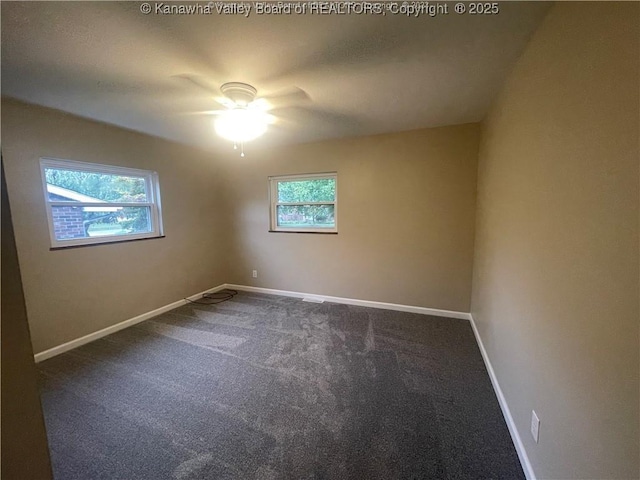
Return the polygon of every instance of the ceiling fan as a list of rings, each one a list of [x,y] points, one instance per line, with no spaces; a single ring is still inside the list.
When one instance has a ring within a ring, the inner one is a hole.
[[[274,110],[310,100],[309,96],[300,88],[294,87],[272,95],[258,97],[256,88],[246,83],[240,82],[228,82],[221,85],[217,91],[205,84],[196,77],[183,75],[179,76],[214,94],[214,101],[224,108],[191,113],[215,116],[214,127],[217,134],[226,139],[234,142],[234,150],[240,146],[242,156],[244,156],[244,143],[256,139],[265,133],[269,125],[275,122],[276,118]]]
[[[235,149],[239,142],[241,150],[241,156],[244,156],[244,142],[250,141],[264,134],[269,124],[273,122],[273,117],[267,113],[268,105],[256,100],[257,90],[249,84],[238,82],[228,82],[219,87],[223,96],[218,102],[227,108],[220,110],[215,110],[207,113],[218,116],[214,122],[214,127],[217,134],[224,138],[234,142]]]

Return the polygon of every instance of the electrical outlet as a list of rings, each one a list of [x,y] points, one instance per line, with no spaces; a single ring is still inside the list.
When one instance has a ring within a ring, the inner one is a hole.
[[[257,278],[258,276],[257,270],[253,270],[252,272],[252,276],[253,278]]]
[[[539,431],[540,421],[535,411],[533,410],[532,409],[531,426],[531,433],[533,438],[536,443],[538,443],[539,435]]]

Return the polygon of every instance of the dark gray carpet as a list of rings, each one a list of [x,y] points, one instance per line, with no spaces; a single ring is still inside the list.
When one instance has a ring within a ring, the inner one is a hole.
[[[178,479],[262,479],[520,479],[524,476],[468,321],[327,303],[315,304],[284,297],[244,293],[216,306],[187,305],[39,364],[42,382],[42,399],[56,479]]]

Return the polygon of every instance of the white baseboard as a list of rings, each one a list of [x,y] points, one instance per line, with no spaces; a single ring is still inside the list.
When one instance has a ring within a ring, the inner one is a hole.
[[[470,319],[470,313],[396,304],[338,297],[313,295],[304,293],[232,284],[223,284],[218,286],[188,297],[188,301],[201,298],[204,294],[219,291],[227,288],[244,291],[255,292],[299,298],[310,297],[316,300],[321,300],[338,303],[393,310],[463,319]],[[186,304],[187,300],[180,300],[113,325],[34,355],[35,362],[40,362],[105,336],[141,322]]]
[[[415,313],[452,318],[471,320],[470,314],[465,312],[445,310],[423,307],[373,301],[321,295],[299,292],[280,290],[259,287],[231,284],[224,284],[225,288],[243,291],[270,294],[298,298],[310,297],[316,300],[323,300],[329,302],[352,305],[382,309]]]
[[[520,436],[503,393],[497,379],[496,375],[489,358],[472,315],[469,313],[470,322],[484,361],[486,367],[504,417],[506,422],[527,480],[537,480]]]
[[[129,319],[60,345],[34,355],[35,363],[40,362],[78,347],[85,344],[121,330],[166,312],[186,304],[188,300],[197,300],[207,293],[216,292],[225,288],[225,285],[221,285],[172,303]]]

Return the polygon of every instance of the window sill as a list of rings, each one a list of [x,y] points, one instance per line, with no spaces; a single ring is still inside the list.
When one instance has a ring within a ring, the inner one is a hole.
[[[156,236],[141,238],[123,239],[110,241],[91,243],[71,245],[58,246],[49,248],[50,251],[60,250],[64,250],[77,248],[94,247],[108,245],[124,243],[141,241],[159,239],[165,238],[165,235]]]

